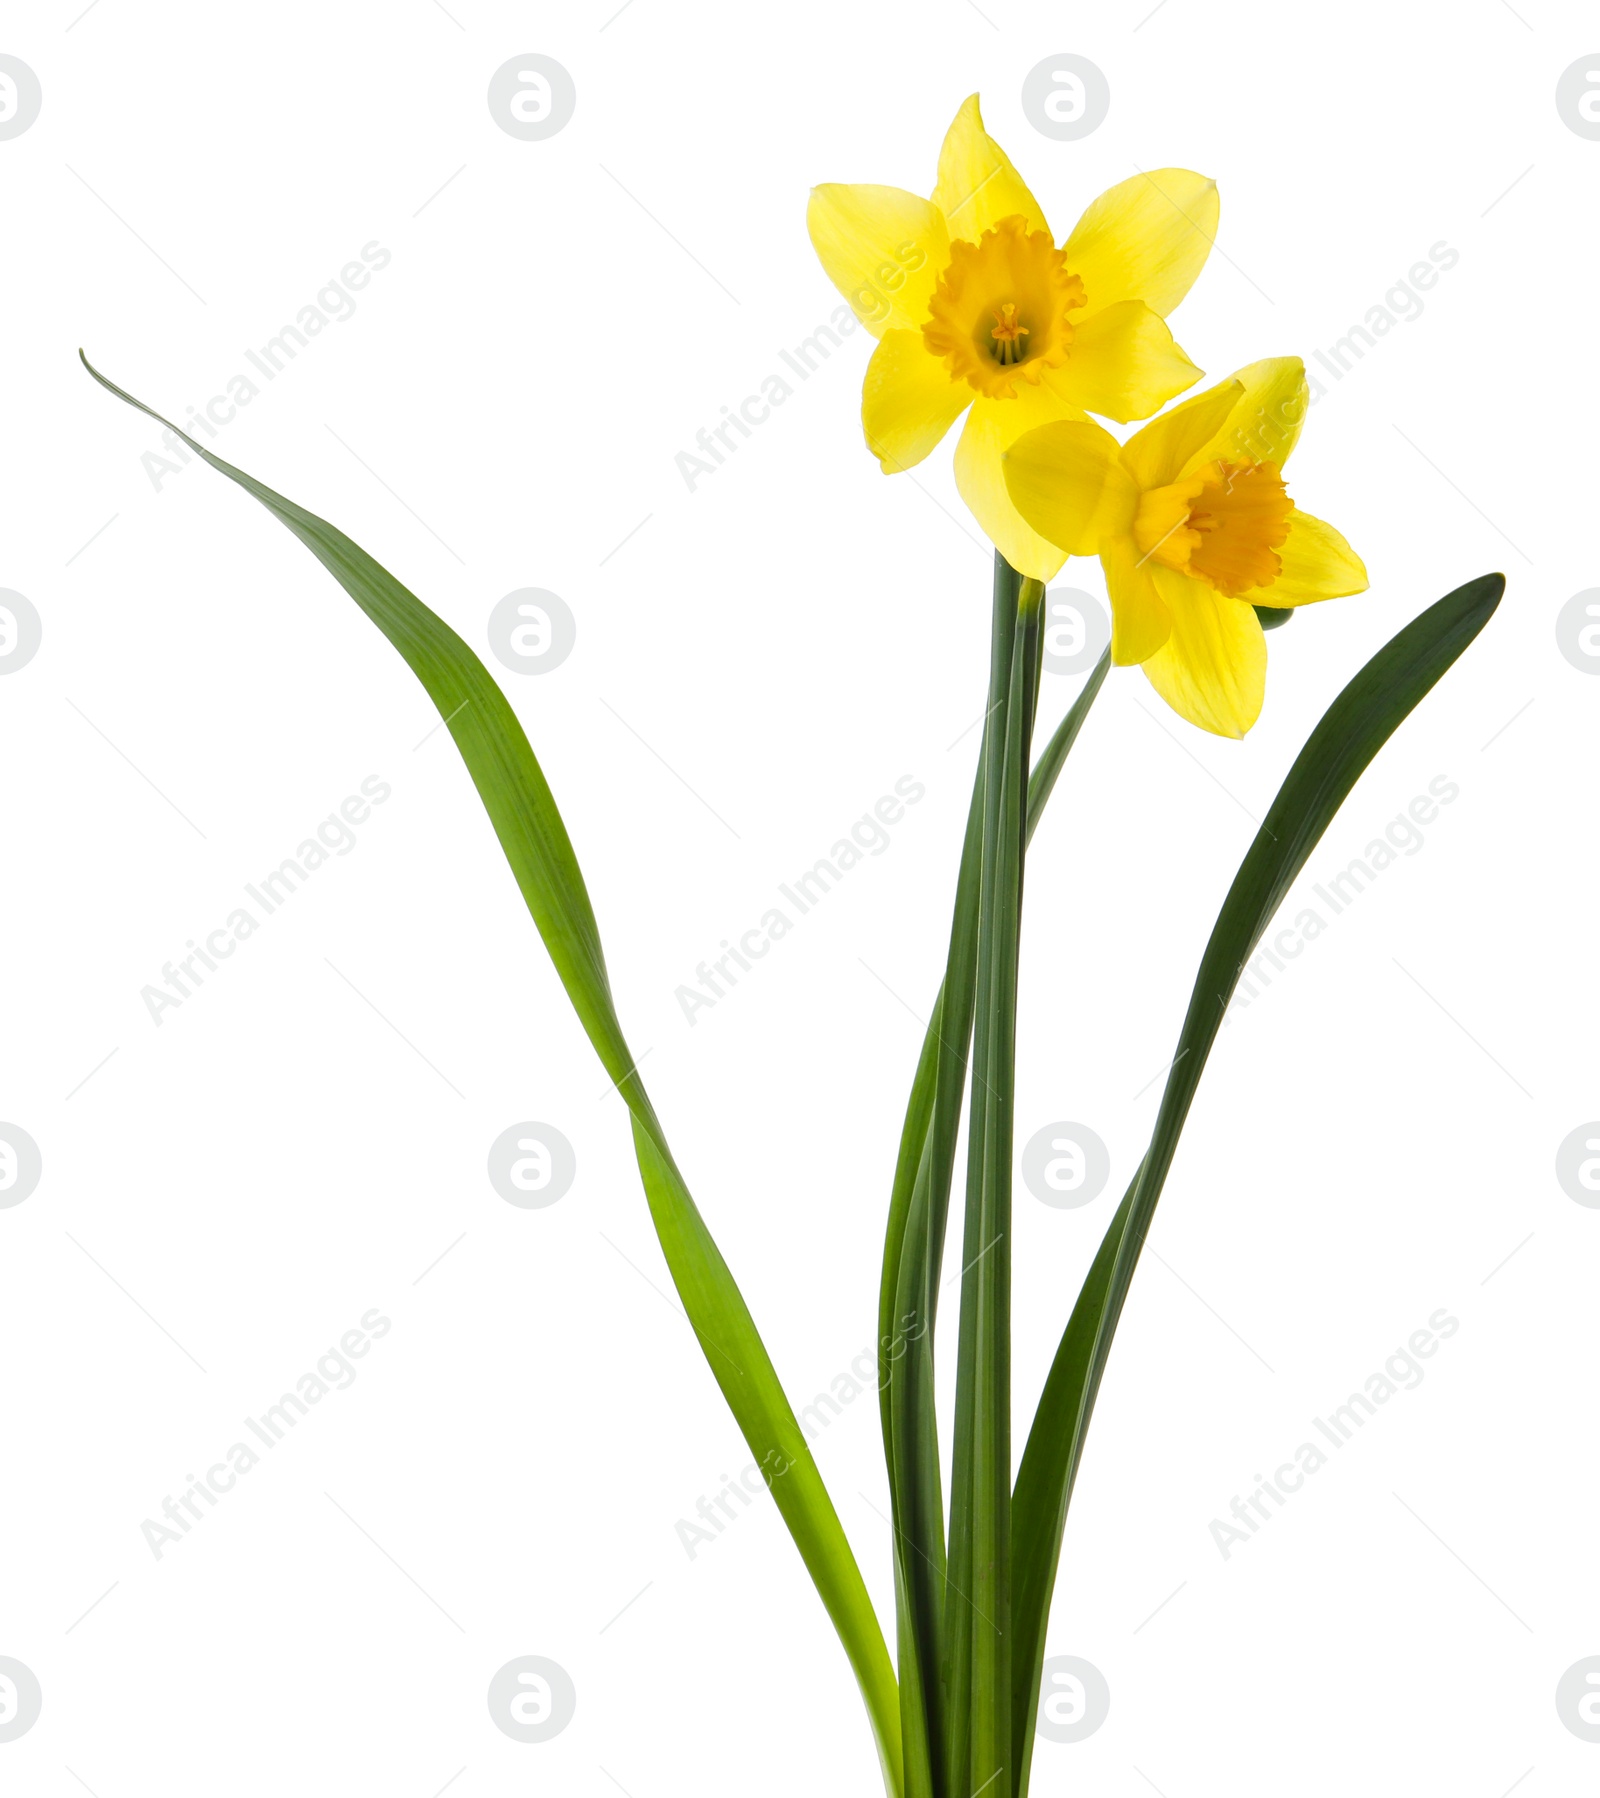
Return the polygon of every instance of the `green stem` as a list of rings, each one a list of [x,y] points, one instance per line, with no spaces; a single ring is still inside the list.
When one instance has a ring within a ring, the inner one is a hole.
[[[928,1025],[906,1113],[891,1197],[879,1307],[880,1406],[893,1513],[899,1673],[907,1798],[943,1798],[950,1787],[946,1771],[947,1709],[944,1683],[946,1542],[935,1384],[934,1332],[949,1201],[973,1021],[986,760],[980,752],[958,874],[945,976]],[[1109,656],[1103,656],[1035,764],[1028,791],[1028,834],[1033,833],[1109,669]],[[995,583],[995,602],[1008,629],[1021,591],[1015,573],[1002,564]],[[991,687],[989,710],[1005,695]]]
[[[1010,1678],[1010,1248],[1016,1004],[1029,742],[1037,696],[1042,584],[1023,580],[1013,629],[995,634],[995,673],[1006,667],[1005,694],[989,715],[986,753],[972,1092],[970,1112],[950,1540],[947,1582],[947,1694],[949,1705],[949,1791],[956,1798],[994,1786],[1008,1793],[1011,1757]]]

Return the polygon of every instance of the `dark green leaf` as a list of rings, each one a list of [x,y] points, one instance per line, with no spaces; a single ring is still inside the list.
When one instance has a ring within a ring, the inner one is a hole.
[[[1243,966],[1340,805],[1380,748],[1485,625],[1503,594],[1504,578],[1496,573],[1466,584],[1418,616],[1372,659],[1333,702],[1292,766],[1226,897],[1200,966],[1145,1159],[1101,1246],[1055,1356],[1019,1469],[1013,1509],[1014,1648],[1012,1705],[1017,1791],[1025,1798],[1049,1608],[1067,1510],[1101,1378],[1134,1271],[1198,1083]]]

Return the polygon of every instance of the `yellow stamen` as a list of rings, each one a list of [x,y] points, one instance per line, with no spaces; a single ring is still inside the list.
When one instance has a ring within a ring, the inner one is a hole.
[[[1278,464],[1264,461],[1218,459],[1185,480],[1141,495],[1133,531],[1142,557],[1204,580],[1225,596],[1234,597],[1270,586],[1282,571],[1277,551],[1287,539],[1295,503],[1288,497]]]
[[[1017,322],[1015,303],[1007,302],[994,315],[995,325],[990,334],[995,343],[994,357],[1003,365],[1010,365],[1022,360],[1025,349],[1018,340],[1031,334],[1030,328]]]

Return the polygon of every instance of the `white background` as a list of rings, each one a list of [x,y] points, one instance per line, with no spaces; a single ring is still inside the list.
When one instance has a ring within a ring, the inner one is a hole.
[[[1006,0],[794,9],[608,0],[560,9],[471,0],[272,6],[11,0],[0,38],[42,81],[39,122],[0,147],[5,251],[1,581],[39,608],[44,648],[0,689],[7,865],[0,1112],[42,1145],[40,1188],[0,1218],[6,1474],[0,1648],[39,1674],[45,1714],[0,1756],[7,1793],[514,1793],[874,1792],[873,1748],[845,1661],[769,1503],[688,1558],[675,1526],[749,1459],[666,1286],[618,1102],[579,1032],[445,733],[395,655],[286,531],[198,464],[154,487],[140,461],[160,432],[89,382],[74,352],[174,415],[211,397],[369,241],[393,261],[220,436],[217,450],[347,529],[483,651],[491,605],[513,587],[553,588],[578,617],[577,651],[546,677],[502,676],[563,807],[598,910],[622,1014],[676,1151],[798,1405],[827,1387],[873,1337],[878,1250],[901,1109],[939,969],[973,760],[985,675],[990,560],[937,452],[913,480],[881,478],[858,437],[859,332],[692,493],[673,463],[836,308],[803,230],[806,189],[821,179],[931,187],[941,133],[972,89],[1063,237],[1084,203],[1140,166],[1191,165],[1221,182],[1220,246],[1173,327],[1207,375],[1339,340],[1438,242],[1460,263],[1314,407],[1293,489],[1364,554],[1373,587],[1274,634],[1266,713],[1243,745],[1207,739],[1165,711],[1137,671],[1110,679],[1039,835],[1029,869],[1018,1134],[1079,1119],[1111,1146],[1111,1187],[1080,1211],[1016,1200],[1018,1439],[1097,1238],[1144,1145],[1198,955],[1228,880],[1297,748],[1342,683],[1424,603],[1491,567],[1510,577],[1500,615],[1359,784],[1288,904],[1291,911],[1442,774],[1461,796],[1221,1037],[1119,1333],[1066,1539],[1050,1648],[1092,1659],[1111,1682],[1110,1721],[1082,1746],[1039,1745],[1035,1791],[1090,1793],[1593,1792],[1600,1754],[1560,1725],[1555,1681],[1600,1646],[1593,1405],[1600,1220],[1556,1184],[1556,1145],[1599,1111],[1593,1048],[1594,682],[1557,653],[1555,613],[1593,580],[1594,187],[1600,148],[1561,123],[1554,83],[1597,44],[1588,10],[1531,0],[1420,4],[1054,7]],[[687,1026],[673,990],[908,773],[928,796],[735,992]],[[1442,1305],[1461,1330],[1303,1493],[1224,1562],[1207,1527]],[[394,1327],[336,1392],[158,1563],[139,1528],[374,1305]],[[200,992],[153,1025],[139,991],[374,773],[393,796]],[[870,1395],[828,1425],[815,1449],[883,1615],[890,1600],[885,1481]],[[484,1176],[489,1141],[522,1119],[554,1123],[576,1146],[577,1182],[548,1210],[512,1209]],[[577,82],[575,119],[544,143],[507,136],[485,105],[490,74],[524,50],[559,58]],[[534,1652],[571,1671],[577,1718],[547,1745],[508,1741],[484,1704],[496,1668]],[[1083,142],[1050,142],[1022,114],[1023,76],[1061,50],[1107,72],[1111,116]],[[1052,727],[1077,683],[1050,679],[1042,709]]]

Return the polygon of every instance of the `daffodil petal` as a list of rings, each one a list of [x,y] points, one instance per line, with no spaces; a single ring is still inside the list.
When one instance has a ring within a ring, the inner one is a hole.
[[[948,235],[942,215],[933,203],[903,189],[865,184],[825,184],[812,190],[806,220],[813,247],[828,277],[841,292],[862,324],[877,338],[890,328],[919,329],[936,282],[949,257]]]
[[[1122,461],[1140,487],[1147,490],[1172,484],[1195,451],[1208,442],[1228,419],[1244,389],[1236,376],[1183,402],[1141,428],[1122,448]]]
[[[1112,609],[1112,660],[1119,665],[1142,664],[1162,648],[1172,633],[1172,618],[1153,577],[1151,565],[1140,556],[1133,538],[1121,534],[1104,538],[1099,552]]]
[[[974,396],[968,384],[952,380],[942,361],[927,351],[920,333],[902,329],[889,330],[878,343],[867,369],[862,396],[862,421],[867,443],[885,473],[894,473],[915,465],[930,453]]]
[[[1066,552],[1031,527],[1012,503],[1005,484],[1003,452],[1031,427],[1063,417],[1071,412],[1046,386],[1032,387],[1020,380],[1016,400],[978,398],[971,409],[953,458],[953,471],[959,493],[992,543],[1022,575],[1045,582],[1054,577],[1066,559]]]
[[[1070,555],[1096,555],[1107,533],[1130,533],[1139,493],[1119,461],[1117,440],[1090,421],[1055,421],[1028,431],[1002,453],[1003,475],[1012,504],[1030,528]]]
[[[1239,370],[1231,379],[1239,383],[1241,390],[1226,418],[1209,438],[1190,452],[1181,472],[1189,473],[1215,459],[1269,461],[1282,468],[1297,443],[1310,403],[1303,362],[1297,357],[1266,358]]]
[[[1147,417],[1200,378],[1201,372],[1177,346],[1165,321],[1141,301],[1127,300],[1098,311],[1075,326],[1069,358],[1065,366],[1046,377],[1058,393],[1082,409],[1123,422]]]
[[[1163,318],[1182,300],[1203,267],[1214,240],[1219,216],[1219,201],[1215,182],[1192,171],[1168,168],[1137,175],[1104,192],[1085,212],[1065,245],[1068,266],[1084,280],[1091,311],[1129,299],[1142,300]]]
[[[1291,517],[1288,537],[1279,552],[1283,567],[1276,581],[1242,596],[1254,604],[1276,607],[1292,607],[1363,592],[1369,584],[1365,566],[1341,534],[1329,524],[1296,508]]]
[[[989,136],[982,122],[978,94],[964,101],[946,135],[939,157],[937,184],[932,201],[944,215],[951,237],[975,241],[1002,218],[1019,215],[1026,219],[1030,230],[1050,232],[1043,211],[1002,148]]]
[[[1154,581],[1171,617],[1171,632],[1165,643],[1141,665],[1155,688],[1168,705],[1196,726],[1223,737],[1241,738],[1258,718],[1264,695],[1267,654],[1264,633],[1252,607],[1246,600],[1227,598],[1206,583],[1152,564]]]

